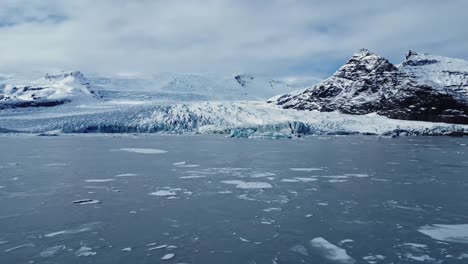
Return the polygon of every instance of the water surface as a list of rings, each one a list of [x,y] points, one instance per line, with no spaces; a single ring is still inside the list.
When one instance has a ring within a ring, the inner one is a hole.
[[[424,137],[385,139],[357,136],[335,137],[310,137],[294,140],[264,140],[230,139],[218,136],[132,136],[74,135],[54,137],[20,136],[1,136],[0,142],[0,263],[273,263],[468,263],[468,159],[466,138]]]

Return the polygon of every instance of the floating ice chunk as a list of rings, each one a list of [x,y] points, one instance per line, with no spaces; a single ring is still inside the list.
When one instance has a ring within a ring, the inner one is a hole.
[[[378,178],[371,178],[371,180],[376,181],[387,182],[391,182],[391,180]]]
[[[128,252],[132,251],[132,248],[131,247],[127,247],[120,250],[123,251]]]
[[[303,182],[310,182],[319,180],[317,178],[309,177],[296,177],[295,179],[300,181]]]
[[[159,191],[158,191],[150,193],[150,195],[164,197],[177,196],[177,193],[171,191],[161,190]]]
[[[290,168],[290,170],[295,171],[309,172],[316,171],[321,171],[324,169],[320,168]]]
[[[77,200],[73,201],[73,203],[78,204],[84,205],[87,204],[96,204],[101,203],[101,201],[93,199],[80,199],[82,200]]]
[[[229,180],[225,181],[222,181],[223,183],[228,184],[236,185],[236,188],[247,189],[261,189],[272,188],[272,185],[268,183],[264,182],[246,182],[238,180]]]
[[[322,206],[326,206],[329,204],[325,202],[320,202],[316,204]]]
[[[334,183],[338,183],[347,182],[347,180],[341,179],[332,179],[327,182]]]
[[[321,237],[311,239],[310,244],[311,246],[319,251],[326,259],[337,262],[338,263],[347,264],[351,264],[355,263],[355,261],[352,257],[347,254],[346,250],[339,247],[331,243],[325,239]]]
[[[452,225],[435,224],[431,225],[422,226],[418,231],[434,239],[449,242],[464,243],[468,243],[468,224]]]
[[[176,167],[183,168],[195,168],[201,166],[197,164],[187,164],[185,165],[180,165]]]
[[[409,259],[410,259],[422,262],[430,261],[434,261],[437,260],[433,258],[428,255],[415,255],[411,253],[406,253],[404,256]]]
[[[159,149],[143,148],[122,148],[117,151],[125,151],[134,153],[147,154],[163,154],[168,152],[169,151]]]
[[[302,245],[295,245],[297,246],[293,246],[290,250],[294,252],[298,253],[302,255],[308,256],[309,254],[307,249]]]
[[[359,173],[361,174],[345,174],[344,176],[354,177],[361,178],[365,178],[370,176],[367,174]]]
[[[66,246],[64,245],[58,245],[60,246],[56,246],[50,247],[42,251],[39,255],[42,257],[51,257],[55,256],[58,252],[66,249]]]
[[[258,178],[269,177],[277,175],[275,173],[267,172],[256,172],[258,173],[253,173],[250,177],[254,178]]]
[[[175,166],[185,165],[188,163],[185,161],[180,161],[182,162],[176,162],[172,164]]]
[[[421,249],[429,247],[427,245],[414,243],[404,243],[401,245],[406,246],[417,248],[421,248]]]
[[[85,246],[83,246],[75,252],[75,255],[79,257],[86,257],[93,256],[97,254],[96,252],[92,251],[92,248]]]
[[[49,167],[64,166],[68,166],[71,164],[63,163],[53,163],[49,164],[45,164],[44,166]]]
[[[299,182],[299,180],[295,179],[282,179],[281,182],[285,182],[292,183]]]
[[[165,254],[161,259],[162,260],[169,260],[175,257],[175,254],[171,253],[167,253],[169,254]]]
[[[247,242],[247,243],[251,242],[251,241],[242,237],[239,237],[239,239],[243,242]]]
[[[164,244],[162,245],[161,245],[149,248],[147,249],[150,251],[156,250],[163,249],[168,247],[168,245]],[[154,246],[155,244],[155,243],[151,243],[147,245]]]
[[[26,244],[21,245],[11,248],[7,249],[3,252],[7,252],[5,253],[9,252],[19,249],[27,247],[35,247],[35,244],[33,243],[28,243]]]
[[[377,263],[378,260],[382,260],[386,259],[386,257],[382,255],[368,255],[370,256],[365,256],[362,258],[370,263]]]
[[[203,178],[207,176],[202,175],[189,175],[187,176],[182,176],[178,178],[181,179],[188,179]]]
[[[269,208],[263,209],[263,211],[268,212],[276,211],[280,211],[283,209],[280,208],[273,207]]]
[[[85,181],[85,182],[92,183],[100,183],[113,181],[116,179],[88,179],[86,180]]]
[[[349,243],[351,243],[355,241],[351,239],[345,239],[341,241],[340,240],[340,244]]]
[[[43,235],[46,237],[54,237],[60,235],[67,235],[80,233],[84,232],[91,231],[93,227],[98,225],[101,223],[99,222],[93,222],[85,224],[73,229],[64,230],[51,233]]]
[[[126,174],[120,174],[114,176],[116,177],[133,177],[138,176],[138,174],[128,173]]]

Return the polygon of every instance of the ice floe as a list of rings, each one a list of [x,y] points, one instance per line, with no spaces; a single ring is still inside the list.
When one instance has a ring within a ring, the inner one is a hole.
[[[254,178],[258,178],[269,177],[277,175],[275,173],[267,172],[257,172],[250,175],[250,177]]]
[[[319,251],[323,256],[325,258],[329,260],[333,261],[337,263],[347,264],[351,264],[355,263],[355,261],[352,257],[347,254],[346,250],[335,245],[331,243],[325,239],[321,237],[313,238],[310,242],[311,247],[312,247]]]
[[[422,226],[418,231],[434,239],[449,242],[464,243],[468,243],[468,224],[451,225],[439,224],[430,225]]]
[[[295,171],[308,172],[317,171],[321,171],[324,169],[320,168],[290,168],[290,170]]]
[[[207,176],[201,175],[189,175],[187,176],[182,176],[178,178],[181,179],[191,179],[200,178],[204,178]]]
[[[382,255],[371,255],[367,256],[364,256],[362,259],[367,261],[369,264],[374,264],[378,263],[379,260],[383,260],[387,258],[386,257]]]
[[[272,188],[272,186],[270,183],[262,182],[246,182],[238,180],[225,180],[227,181],[222,181],[222,183],[236,185],[236,188],[245,189],[261,189]]]
[[[355,241],[351,239],[343,239],[345,240],[341,240],[339,243],[339,244],[352,243]]]
[[[64,166],[68,166],[71,164],[63,163],[49,163],[51,164],[46,164],[43,166],[48,167],[53,167]]]
[[[144,154],[163,154],[168,152],[169,151],[159,149],[145,148],[120,148],[120,149],[116,151],[123,151],[135,153]],[[113,151],[115,151],[114,149]]]
[[[264,212],[268,212],[279,211],[283,210],[281,208],[271,207],[272,208],[267,208],[263,209]]]
[[[177,193],[172,191],[163,190],[159,190],[161,191],[158,191],[150,193],[150,195],[164,197],[177,196]]]
[[[72,201],[74,202],[72,203],[84,205],[87,204],[96,204],[101,203],[101,201],[94,199],[82,199],[78,200]]]
[[[86,181],[84,182],[93,183],[100,183],[113,181],[116,179],[88,179],[83,181]]]
[[[296,177],[294,178],[289,178],[283,179],[280,181],[285,182],[291,183],[300,182],[309,182],[316,181],[319,179],[312,177]]]
[[[402,246],[407,246],[415,248],[425,249],[429,247],[428,246],[423,244],[411,243],[403,243]]]
[[[76,256],[81,257],[86,257],[93,256],[97,254],[97,252],[93,251],[92,252],[92,248],[85,246],[81,246],[81,248],[76,251],[75,254]]]
[[[162,260],[169,260],[175,257],[175,254],[171,253],[167,253],[169,254],[165,254],[161,259]]]
[[[114,176],[116,177],[133,177],[138,176],[138,174],[128,173],[126,174],[120,174]]]
[[[76,228],[64,230],[59,231],[50,233],[43,235],[46,237],[53,237],[61,235],[65,235],[76,234],[84,232],[90,231],[96,226],[102,224],[99,222],[90,222],[92,223],[87,223],[80,226]]]
[[[307,256],[309,255],[308,251],[305,246],[301,245],[296,245],[289,249],[292,251],[298,253],[302,255]]]
[[[10,248],[5,250],[4,252],[7,252],[5,253],[9,252],[19,249],[27,247],[35,247],[35,244],[33,243],[26,243],[28,244],[24,244],[14,247]]]
[[[154,246],[155,245],[155,243],[151,243],[147,245],[147,246],[150,245],[155,247],[151,247],[147,249],[150,251],[157,250],[166,248],[169,246],[165,244],[157,246]]]
[[[39,254],[41,258],[42,257],[52,257],[54,256],[61,251],[66,249],[67,247],[64,245],[58,245],[60,246],[56,246],[50,247],[44,250]]]
[[[127,248],[122,248],[121,251],[128,252],[132,251],[132,248],[130,247],[125,247]]]
[[[409,259],[422,262],[432,261],[436,261],[436,259],[429,256],[430,255],[420,254],[416,255],[412,253],[406,253],[404,256]]]
[[[281,182],[285,182],[292,183],[299,182],[299,180],[295,179],[282,179]]]

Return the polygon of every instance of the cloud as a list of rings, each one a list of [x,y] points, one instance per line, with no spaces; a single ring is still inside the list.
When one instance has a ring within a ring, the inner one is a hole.
[[[401,60],[408,49],[468,59],[468,28],[464,26],[468,23],[468,18],[465,13],[468,8],[468,1],[416,1],[376,1],[358,0],[354,1],[244,0],[199,0],[147,1],[99,0],[64,1],[52,0],[35,1],[17,0],[0,0],[0,72],[58,69],[79,69],[84,71],[105,73],[128,72],[154,73],[163,72],[206,72],[228,74],[241,71],[282,76],[315,76],[324,77],[332,72],[360,48],[366,47],[396,62]]]

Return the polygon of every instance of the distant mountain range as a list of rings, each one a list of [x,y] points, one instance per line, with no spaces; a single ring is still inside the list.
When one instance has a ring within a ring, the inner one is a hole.
[[[155,101],[171,101],[175,102],[188,101],[209,101],[264,100],[279,93],[286,93],[298,88],[283,81],[270,79],[246,74],[237,74],[228,78],[211,75],[183,74],[164,74],[145,76],[110,76],[94,75],[85,78],[81,72],[74,71],[53,75],[49,75],[34,81],[20,81],[5,77],[0,80],[0,109],[11,108],[41,106],[53,106],[74,101],[81,101],[85,98],[99,98],[105,100],[132,100]]]
[[[375,54],[368,50],[363,49],[353,55],[350,60],[329,78],[303,91],[276,96],[268,100],[269,103],[275,104],[287,109],[307,110],[325,112],[337,111],[343,113],[360,115],[373,113],[392,118],[397,119],[468,124],[468,62],[464,60],[426,54],[420,54],[410,50],[400,65],[394,65],[384,58]]]
[[[51,131],[55,133],[212,133],[229,134],[235,137],[289,137],[302,134],[329,134],[408,135],[468,135],[468,119],[468,62],[463,60],[409,52],[402,64],[394,65],[386,59],[364,49],[357,53],[331,77],[313,86],[292,92],[298,88],[283,81],[244,74],[237,74],[227,78],[192,74],[163,74],[151,76],[92,76],[86,79],[82,73],[77,71],[45,76],[37,81],[16,81],[9,75],[0,75],[0,133],[43,133]]]

